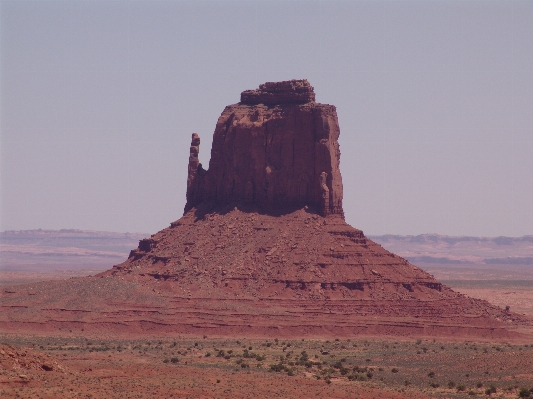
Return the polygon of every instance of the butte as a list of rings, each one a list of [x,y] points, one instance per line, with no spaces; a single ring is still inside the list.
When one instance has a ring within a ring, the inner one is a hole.
[[[73,329],[96,333],[171,335],[183,334],[216,336],[327,337],[347,337],[364,335],[407,336],[455,336],[494,339],[518,338],[532,325],[530,319],[494,306],[485,301],[469,298],[438,282],[434,277],[365,237],[363,232],[345,223],[342,204],[343,190],[340,170],[339,127],[335,106],[315,102],[315,91],[306,79],[264,83],[258,89],[241,92],[241,102],[226,107],[219,118],[214,133],[209,167],[206,171],[199,162],[200,137],[192,133],[188,170],[186,203],[183,216],[165,229],[141,241],[126,261],[97,276],[22,286],[0,296],[5,311],[0,318],[0,328],[5,331]]]

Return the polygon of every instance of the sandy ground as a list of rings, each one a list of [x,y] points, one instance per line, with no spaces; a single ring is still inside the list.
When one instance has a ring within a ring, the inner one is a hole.
[[[487,280],[470,280],[460,281],[455,280],[443,282],[455,290],[474,298],[484,299],[495,305],[504,308],[509,305],[511,311],[532,316],[533,316],[533,280],[526,280],[520,281],[512,280],[508,281],[504,280],[499,281]]]
[[[25,284],[29,284],[44,281],[68,279],[74,277],[79,277],[95,275],[107,269],[99,269],[94,267],[80,270],[53,270],[46,272],[26,272],[4,271],[0,271],[0,286],[7,286]]]

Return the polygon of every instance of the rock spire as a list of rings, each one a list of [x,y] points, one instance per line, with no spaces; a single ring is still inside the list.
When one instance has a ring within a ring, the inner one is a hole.
[[[209,170],[204,170],[198,160],[200,138],[195,132],[192,137],[188,171],[186,212],[206,201],[221,205],[243,205],[252,206],[267,213],[298,209],[305,206],[322,215],[343,214],[342,201],[342,181],[339,167],[340,153],[338,139],[340,131],[335,106],[316,103],[314,89],[306,79],[265,83],[255,90],[248,90],[241,93],[241,102],[226,107],[219,118],[214,133]]]

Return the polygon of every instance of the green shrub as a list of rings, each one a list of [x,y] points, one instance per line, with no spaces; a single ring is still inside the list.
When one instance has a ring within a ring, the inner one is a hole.
[[[450,389],[455,387],[455,382],[454,382],[450,380],[447,385],[448,385],[448,389],[449,387]]]
[[[279,372],[287,370],[286,366],[280,363],[276,364],[270,365],[270,370],[272,371]]]
[[[392,368],[391,372],[392,370],[392,373],[397,373],[400,371],[396,368]]]
[[[173,363],[174,363],[174,364],[179,362],[179,359],[177,357],[173,357],[169,360]]]
[[[518,397],[523,398],[529,398],[531,395],[531,393],[529,389],[524,387],[519,390]]]
[[[495,386],[491,384],[485,391],[486,396],[487,395],[491,395],[492,393],[496,393],[497,391],[496,387]]]
[[[457,390],[458,391],[464,391],[466,390],[466,386],[463,384],[459,384],[459,386],[458,384],[456,388]]]
[[[436,374],[432,371],[430,371],[427,375],[429,376],[427,377],[433,378],[435,375]]]

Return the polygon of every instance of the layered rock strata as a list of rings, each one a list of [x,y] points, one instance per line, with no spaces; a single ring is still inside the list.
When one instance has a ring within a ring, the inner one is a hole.
[[[185,213],[203,202],[210,201],[219,205],[226,204],[253,206],[261,212],[276,213],[292,210],[307,206],[321,215],[342,214],[342,181],[339,168],[340,154],[338,141],[339,127],[335,106],[313,102],[315,98],[313,88],[305,79],[292,81],[264,83],[258,90],[242,92],[240,103],[227,106],[219,118],[214,132],[209,169],[204,170],[198,159],[200,140],[195,132],[192,138],[188,171],[187,198]]]

